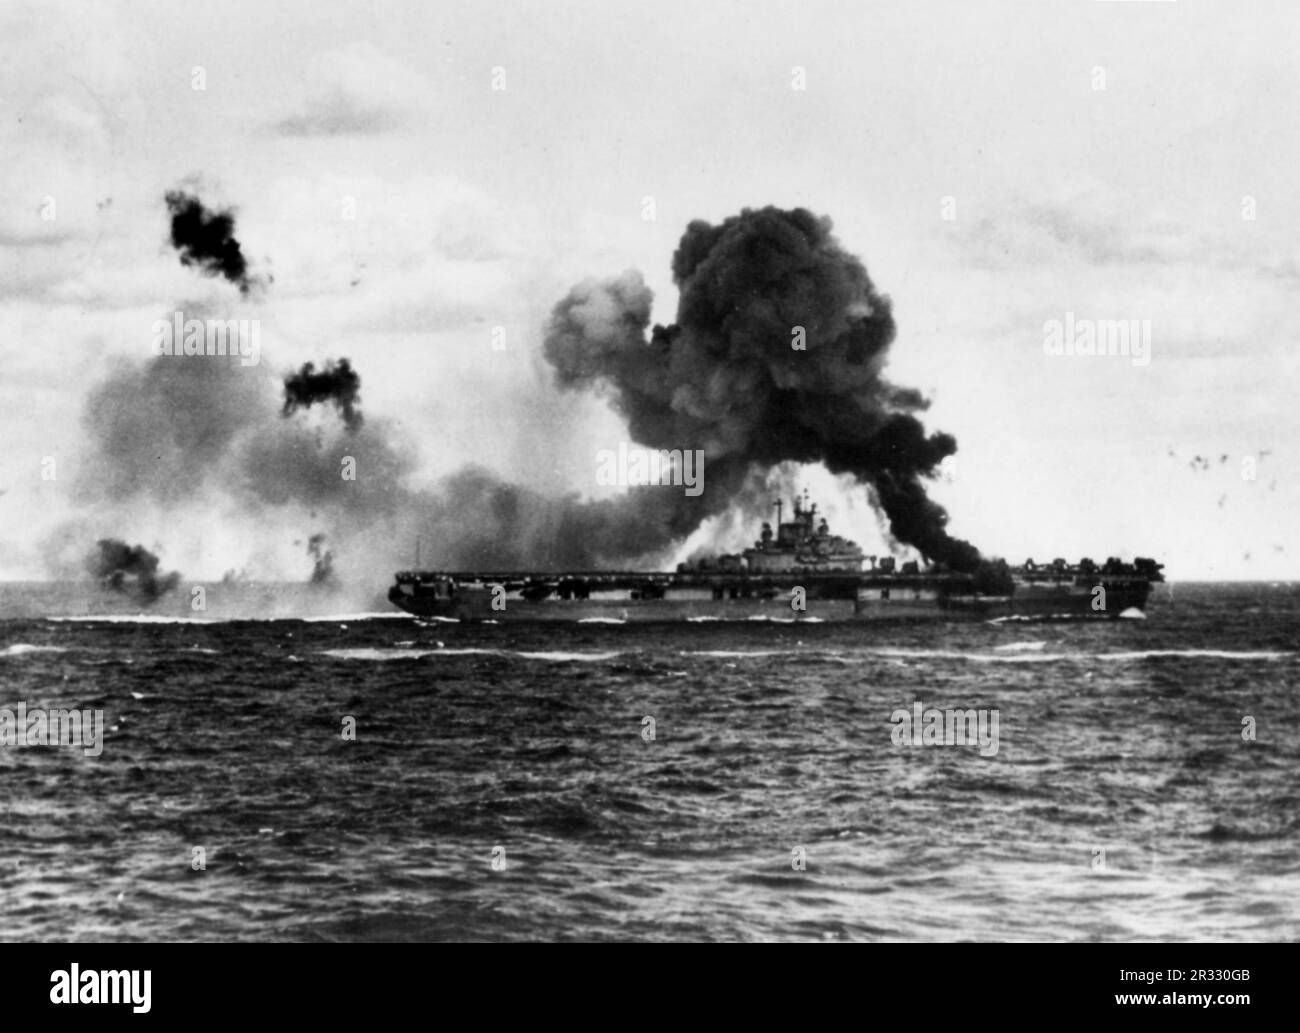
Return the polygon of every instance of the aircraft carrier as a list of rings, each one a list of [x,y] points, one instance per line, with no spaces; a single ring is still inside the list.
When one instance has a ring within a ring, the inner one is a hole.
[[[782,620],[995,619],[1118,618],[1142,613],[1153,583],[1162,581],[1162,565],[1144,557],[1127,564],[1114,557],[1099,565],[1088,558],[1072,564],[1060,558],[1041,566],[1030,560],[1015,568],[999,560],[986,561],[967,573],[865,554],[858,544],[832,533],[806,497],[794,499],[792,520],[782,520],[783,503],[777,501],[775,527],[764,522],[759,539],[745,551],[680,564],[674,572],[614,571],[531,572],[517,571],[399,571],[387,598],[400,609],[422,617],[449,620],[556,620],[603,622],[760,619]]]

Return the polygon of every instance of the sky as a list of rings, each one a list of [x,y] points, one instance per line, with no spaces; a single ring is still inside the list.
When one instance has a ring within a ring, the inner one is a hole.
[[[888,377],[927,394],[926,428],[954,434],[959,452],[933,485],[956,534],[1011,560],[1145,555],[1161,559],[1171,579],[1300,579],[1297,361],[1289,318],[1300,279],[1300,196],[1297,192],[1300,8],[1288,3],[1169,2],[591,3],[214,3],[6,4],[0,16],[0,497],[0,580],[51,577],[49,542],[71,521],[142,542],[197,578],[243,567],[263,576],[295,576],[305,564],[300,515],[266,511],[259,542],[215,501],[172,510],[141,500],[97,508],[75,490],[92,475],[84,412],[96,386],[123,364],[148,362],[155,321],[183,306],[261,322],[262,378],[346,354],[361,374],[363,408],[413,443],[409,480],[420,488],[472,462],[540,491],[599,497],[594,453],[627,437],[607,398],[561,392],[540,351],[550,310],[576,282],[637,269],[654,292],[654,320],[674,319],[673,250],[691,219],[719,221],[748,207],[803,207],[833,220],[835,234],[891,299],[898,327]],[[236,233],[260,286],[247,296],[181,265],[169,243],[165,193],[179,186],[236,215]],[[1149,321],[1150,359],[1044,354],[1045,326],[1068,319]],[[878,551],[879,525],[836,480],[810,469],[800,476],[823,498],[836,530]]]

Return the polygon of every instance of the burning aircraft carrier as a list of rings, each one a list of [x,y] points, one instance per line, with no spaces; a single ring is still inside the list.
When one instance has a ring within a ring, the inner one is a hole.
[[[1153,583],[1162,581],[1162,565],[1145,557],[1128,564],[1114,557],[1099,565],[1087,558],[1073,565],[1060,558],[1041,566],[1030,560],[1015,569],[998,560],[982,562],[971,572],[866,555],[857,543],[831,533],[827,521],[817,519],[817,504],[795,497],[792,520],[781,520],[782,502],[776,502],[776,528],[766,522],[751,549],[680,564],[675,572],[583,571],[550,574],[522,572],[400,572],[388,598],[399,607],[418,616],[461,620],[488,619],[625,621],[749,619],[812,620],[962,618],[1115,618],[1143,611]]]
[[[1162,567],[1152,560],[1007,565],[948,532],[948,513],[927,494],[926,482],[957,446],[951,434],[927,432],[917,415],[929,406],[922,393],[887,381],[883,371],[896,331],[889,298],[877,290],[860,260],[840,247],[828,220],[801,209],[745,209],[716,225],[700,220],[690,223],[672,260],[679,301],[676,323],[649,328],[652,295],[637,272],[578,284],[554,309],[543,347],[561,389],[600,391],[626,420],[631,440],[663,452],[698,442],[707,461],[709,489],[696,495],[646,488],[603,502],[575,503],[552,527],[557,550],[540,543],[547,565],[494,563],[492,549],[476,551],[472,566],[455,565],[458,552],[434,536],[434,550],[454,561],[432,570],[401,571],[388,596],[395,605],[422,616],[475,619],[703,619],[760,617],[843,619],[949,616],[1117,616],[1142,610]],[[921,559],[867,557],[856,543],[834,535],[808,499],[795,498],[789,521],[779,505],[751,549],[680,565],[674,572],[639,572],[637,559],[679,544],[708,518],[741,512],[752,515],[767,479],[780,464],[817,464],[866,488],[885,521],[891,546]],[[499,556],[519,555],[520,535],[502,534]]]
[[[1152,560],[1006,565],[949,532],[947,511],[928,495],[928,483],[957,446],[951,434],[928,431],[920,418],[930,403],[920,391],[891,382],[885,372],[896,329],[890,300],[833,234],[829,218],[769,206],[687,226],[671,262],[679,297],[675,322],[651,326],[652,293],[638,272],[578,283],[554,306],[541,347],[555,386],[510,400],[543,440],[569,393],[602,396],[626,423],[626,440],[653,452],[697,455],[709,471],[706,488],[680,492],[644,485],[614,497],[584,500],[571,482],[554,494],[471,464],[424,490],[408,484],[415,448],[384,415],[361,417],[359,374],[346,356],[288,371],[278,400],[268,379],[220,360],[176,362],[171,355],[118,366],[90,393],[84,420],[94,461],[77,489],[95,526],[115,530],[130,501],[146,498],[169,511],[219,501],[252,531],[276,514],[294,515],[330,538],[313,538],[313,600],[349,579],[358,597],[371,598],[382,585],[356,574],[395,569],[402,542],[424,541],[432,567],[401,573],[388,598],[400,608],[428,616],[612,619],[783,615],[793,619],[944,614],[1119,614],[1143,607],[1160,569]],[[166,195],[172,243],[184,265],[237,287],[242,300],[266,294],[272,278],[252,272],[234,232],[234,217],[180,189]],[[880,515],[887,555],[877,559],[831,531],[804,497],[763,524],[771,497],[792,487],[796,468],[817,465],[866,494]],[[111,543],[92,572],[111,601],[159,609],[179,579],[144,565],[140,550]],[[759,535],[752,548],[659,570],[698,530],[752,522]],[[300,419],[304,410],[331,406],[339,421]],[[89,517],[58,538],[73,544],[92,522]]]

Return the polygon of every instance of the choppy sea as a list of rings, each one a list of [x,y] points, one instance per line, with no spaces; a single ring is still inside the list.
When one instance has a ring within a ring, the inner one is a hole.
[[[0,621],[0,708],[103,710],[103,749],[0,744],[0,940],[900,940],[1267,941],[1300,939],[1300,584],[1158,586],[1146,620],[1050,623],[791,624],[756,622],[645,625],[424,623],[400,615],[190,622],[88,617]],[[969,745],[898,745],[891,716],[915,706],[998,712],[997,753]]]

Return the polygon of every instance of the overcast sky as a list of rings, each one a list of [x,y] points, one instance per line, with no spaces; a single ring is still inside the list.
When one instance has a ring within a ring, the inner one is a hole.
[[[595,491],[593,452],[618,440],[620,423],[599,401],[558,394],[539,353],[546,314],[576,280],[639,268],[656,294],[655,320],[674,318],[670,258],[686,222],[774,203],[823,213],[893,303],[898,329],[889,376],[933,397],[925,424],[957,436],[957,465],[934,492],[952,513],[951,531],[1009,559],[1154,554],[1176,578],[1300,578],[1300,414],[1293,316],[1300,277],[1300,195],[1297,191],[1300,10],[1294,3],[1160,2],[608,3],[216,3],[5,4],[0,20],[0,350],[0,578],[41,577],[40,538],[74,503],[40,477],[43,456],[77,469],[82,401],[116,358],[145,358],[154,321],[187,302],[261,320],[265,376],[299,362],[348,354],[362,374],[365,411],[395,419],[420,442],[418,481],[430,481],[470,460],[554,490]],[[184,181],[210,204],[234,206],[245,255],[273,284],[250,300],[181,266],[168,244],[163,193]],[[1150,320],[1151,358],[1044,356],[1044,323],[1073,318]],[[506,350],[491,349],[494,326],[507,329]],[[867,526],[834,528],[865,541]],[[163,519],[148,544],[167,543]]]

